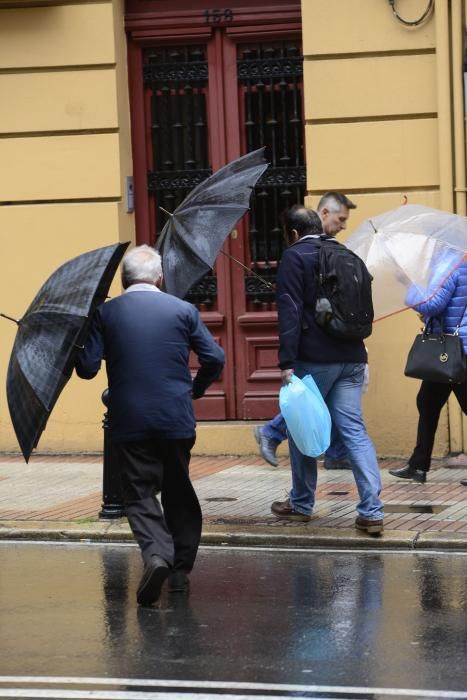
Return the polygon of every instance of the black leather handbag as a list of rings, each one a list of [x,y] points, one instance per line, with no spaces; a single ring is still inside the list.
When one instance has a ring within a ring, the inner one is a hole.
[[[459,384],[467,380],[467,366],[465,353],[462,340],[459,336],[459,329],[467,307],[467,303],[453,335],[441,332],[437,333],[431,332],[432,322],[428,321],[421,334],[417,335],[408,355],[405,371],[406,376],[433,382]]]

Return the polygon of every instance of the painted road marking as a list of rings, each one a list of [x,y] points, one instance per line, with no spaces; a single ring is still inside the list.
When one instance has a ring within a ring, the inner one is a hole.
[[[394,697],[412,699],[467,700],[467,691],[450,691],[423,689],[381,688],[343,686],[308,685],[232,682],[165,680],[110,678],[19,676],[0,676],[0,698],[43,698],[73,700],[172,700],[176,697],[186,700],[211,700],[216,696],[225,700],[268,700],[273,697],[277,700],[290,700],[290,698],[299,698],[335,700],[383,700]]]

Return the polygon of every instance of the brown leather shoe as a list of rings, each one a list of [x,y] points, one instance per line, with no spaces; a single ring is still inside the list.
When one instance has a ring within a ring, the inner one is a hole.
[[[360,530],[365,531],[369,534],[381,534],[384,529],[384,524],[382,519],[376,520],[372,520],[366,519],[361,516],[357,516],[355,523],[355,527]]]
[[[279,501],[273,502],[271,506],[271,510],[274,515],[279,518],[293,521],[308,522],[311,520],[311,515],[305,514],[297,511],[292,508],[291,504],[289,499],[284,500],[283,502]]]

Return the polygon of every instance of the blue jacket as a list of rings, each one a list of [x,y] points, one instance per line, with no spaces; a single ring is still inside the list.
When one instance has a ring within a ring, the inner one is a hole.
[[[142,289],[138,284],[138,291],[129,291],[99,307],[93,318],[89,337],[76,363],[77,375],[88,380],[96,375],[104,358],[108,377],[109,395],[108,415],[110,435],[113,441],[133,441],[150,438],[176,439],[193,437],[195,433],[195,421],[191,399],[201,397],[211,382],[219,376],[224,364],[224,352],[214,341],[194,306],[166,293]],[[190,349],[198,356],[200,367],[193,381],[189,367]]]
[[[326,333],[315,321],[315,307],[318,289],[319,259],[319,249],[313,238],[305,236],[289,247],[283,253],[279,269],[277,285],[277,295],[279,330],[279,368],[284,369],[294,368],[297,360],[311,362],[331,363],[352,362],[367,362],[367,356],[363,341],[335,338]],[[342,245],[336,241],[334,245]]]
[[[465,351],[467,354],[467,310],[461,322],[462,313],[467,302],[467,261],[463,261],[443,283],[429,300],[421,304],[416,304],[416,297],[417,291],[413,288],[408,292],[406,300],[409,305],[413,305],[416,310],[423,315],[425,322],[430,318],[439,317],[438,328],[440,324],[444,332],[453,333],[461,321],[459,333],[462,339]]]

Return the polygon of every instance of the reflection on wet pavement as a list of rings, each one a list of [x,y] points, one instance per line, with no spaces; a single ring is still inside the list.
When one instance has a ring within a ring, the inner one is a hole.
[[[136,606],[135,597],[142,566],[136,547],[115,546],[1,543],[0,675],[59,676],[287,684],[445,690],[462,691],[467,688],[467,554],[421,553],[201,549],[193,576],[190,596],[163,593],[160,608],[143,609]]]

